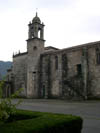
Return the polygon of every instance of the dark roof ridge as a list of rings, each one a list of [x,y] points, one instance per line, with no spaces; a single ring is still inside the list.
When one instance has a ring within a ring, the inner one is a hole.
[[[42,55],[56,53],[61,52],[67,50],[67,51],[71,50],[69,51],[74,50],[75,50],[85,47],[93,47],[91,46],[100,44],[100,41],[94,41],[96,42],[91,42],[87,43],[74,46],[62,49],[54,51],[48,51],[44,53],[42,53]]]
[[[51,48],[57,50],[58,50],[60,49],[52,46],[48,46],[44,48],[47,49]]]

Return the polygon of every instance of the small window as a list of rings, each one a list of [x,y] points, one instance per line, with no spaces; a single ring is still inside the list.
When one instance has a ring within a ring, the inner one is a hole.
[[[100,64],[100,52],[97,52],[96,59],[97,64]]]
[[[57,71],[58,67],[58,58],[59,57],[55,56],[55,68]]]
[[[33,73],[34,74],[36,74],[35,70]]]
[[[77,75],[81,75],[82,73],[82,69],[81,64],[77,64]]]
[[[36,74],[35,70],[32,74],[32,79],[34,82]]]
[[[39,29],[38,32],[38,38],[40,38],[41,34],[41,29]]]
[[[33,50],[37,50],[37,47],[35,46],[34,45]]]
[[[42,94],[44,98],[45,96],[45,85],[43,85],[42,89],[43,87],[43,94]]]

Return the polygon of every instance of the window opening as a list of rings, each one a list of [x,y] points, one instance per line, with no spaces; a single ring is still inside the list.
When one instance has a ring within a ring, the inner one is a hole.
[[[40,38],[40,34],[41,30],[39,28],[38,33],[38,38]]]
[[[82,73],[82,69],[81,64],[77,64],[77,75],[81,75]]]
[[[43,85],[43,97],[45,97],[45,85]]]
[[[100,51],[97,47],[96,52],[96,60],[97,64],[100,64]]]
[[[33,50],[37,50],[37,47],[35,46],[34,45]]]
[[[58,58],[59,57],[55,56],[55,68],[57,71],[58,67]]]

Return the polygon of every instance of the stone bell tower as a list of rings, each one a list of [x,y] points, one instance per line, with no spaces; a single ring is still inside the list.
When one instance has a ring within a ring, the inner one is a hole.
[[[44,52],[44,41],[45,43],[44,38],[44,24],[40,22],[42,21],[40,19],[37,14],[36,12],[36,16],[33,18],[32,22],[30,22],[28,26],[29,26],[28,38],[27,43],[27,50],[28,54],[27,59],[27,97],[30,98],[38,98],[38,79],[39,69],[38,71],[39,66],[40,54]]]
[[[30,39],[34,38],[38,38],[42,40],[44,39],[44,24],[42,23],[41,25],[41,20],[40,19],[37,15],[37,12],[36,15],[33,19],[31,24],[31,21],[29,24],[29,34],[28,38]]]

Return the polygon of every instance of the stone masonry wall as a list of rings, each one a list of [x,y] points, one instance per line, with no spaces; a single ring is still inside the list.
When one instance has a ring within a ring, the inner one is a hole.
[[[88,91],[88,94],[91,98],[91,96],[100,97],[100,64],[97,64],[97,56],[96,49],[99,48],[100,50],[100,45],[99,47],[100,43],[99,45],[97,45],[88,49],[88,60],[89,64],[88,62],[89,66],[89,87],[87,88],[90,88],[90,91]]]
[[[84,50],[82,48],[80,49],[73,50],[67,51],[69,50],[63,50],[59,52],[54,52],[42,55],[42,69],[41,74],[42,72],[41,80],[42,88],[42,94],[47,95],[46,97],[55,98],[67,98],[80,97],[84,98],[86,94],[86,90],[84,90],[85,86],[87,87],[86,84],[87,78],[86,80],[87,74],[87,58],[85,58],[85,55],[83,55]],[[57,69],[56,67],[57,64]],[[43,93],[44,92],[45,90],[45,93]]]
[[[44,41],[40,39],[36,38],[34,38],[32,39],[27,41],[27,48],[28,52],[27,61],[27,97],[30,98],[38,98],[38,87],[39,89],[38,85],[39,86],[38,76],[39,70],[38,66],[39,64],[40,54],[44,52]]]
[[[41,94],[42,96],[50,98],[82,98],[86,99],[93,96],[100,97],[100,62],[98,65],[97,60],[97,54],[96,49],[98,48],[100,53],[100,48],[99,44],[94,44],[96,45],[88,45],[82,46],[78,48],[67,49],[63,50],[59,50],[54,52],[50,52],[42,54],[41,59],[41,88],[40,88],[42,93]],[[56,65],[58,65],[57,67],[56,69]]]
[[[75,51],[67,53],[67,51],[63,51],[59,53],[48,54],[46,55],[44,54],[42,61],[42,75],[41,79],[42,81],[42,85],[45,89],[45,95],[49,95],[46,97],[57,98],[62,97],[66,98],[74,96],[81,95],[82,92],[79,90],[78,90],[81,84],[81,75],[77,76],[77,64],[81,64],[82,63],[81,61],[82,55],[82,51],[78,50],[80,51]],[[75,83],[72,82],[73,78],[75,82]],[[75,85],[76,87],[77,90],[75,90]],[[56,69],[56,65],[58,65],[57,67]],[[57,60],[57,62],[56,62],[56,58]],[[57,63],[58,63],[59,64],[55,64]],[[49,69],[48,67],[49,64]],[[50,93],[47,93],[48,92]]]
[[[27,54],[25,55],[18,56],[13,58],[13,72],[14,80],[13,78],[14,82],[14,91],[18,90],[20,88],[24,88],[23,93],[22,91],[21,96],[26,97],[26,93],[27,83]]]

